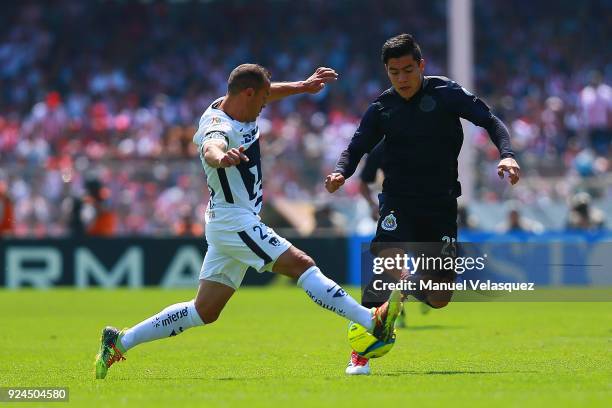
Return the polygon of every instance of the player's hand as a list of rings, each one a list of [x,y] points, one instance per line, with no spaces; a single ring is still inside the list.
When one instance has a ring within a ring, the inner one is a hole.
[[[498,175],[500,179],[504,179],[504,173],[508,173],[510,182],[513,186],[519,181],[520,177],[520,168],[518,164],[514,158],[503,158],[499,163],[497,167]]]
[[[304,91],[307,93],[315,94],[324,88],[326,83],[332,82],[337,80],[338,75],[333,69],[325,67],[319,67],[310,77],[303,82],[304,87]]]
[[[325,182],[325,186],[326,190],[330,193],[334,193],[336,191],[345,183],[345,179],[343,175],[339,173],[332,173],[326,177]]]
[[[243,153],[245,150],[244,146],[240,146],[239,148],[233,148],[228,150],[219,160],[219,168],[225,168],[237,165],[242,161],[248,162],[249,158]]]

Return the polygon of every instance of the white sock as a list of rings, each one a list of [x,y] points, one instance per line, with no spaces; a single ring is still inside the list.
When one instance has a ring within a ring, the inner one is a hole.
[[[363,326],[368,330],[372,330],[373,324],[371,314],[369,309],[362,306],[343,290],[337,283],[323,275],[318,267],[314,266],[303,273],[298,280],[297,285],[302,287],[311,299],[316,303],[324,308],[334,312],[339,315],[348,319],[356,322]]]
[[[130,349],[139,344],[150,341],[177,335],[189,328],[196,326],[204,325],[195,307],[194,299],[188,302],[179,303],[169,306],[157,314],[147,319],[128,329],[121,338],[121,344],[126,350]]]

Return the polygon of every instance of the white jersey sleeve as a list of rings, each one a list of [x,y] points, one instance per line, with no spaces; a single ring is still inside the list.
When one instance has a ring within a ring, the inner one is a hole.
[[[223,140],[226,144],[226,148],[229,148],[229,136],[233,130],[231,124],[227,120],[223,120],[220,116],[208,115],[205,113],[200,120],[198,130],[194,136],[193,141],[198,147],[200,151],[207,141],[212,140]]]

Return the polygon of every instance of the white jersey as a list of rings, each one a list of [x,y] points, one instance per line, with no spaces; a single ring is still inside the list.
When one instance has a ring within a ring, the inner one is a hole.
[[[202,163],[206,174],[210,197],[205,216],[208,230],[240,231],[252,224],[259,221],[258,215],[261,209],[263,194],[259,137],[260,133],[256,121],[247,123],[234,120],[217,107],[224,98],[217,98],[206,110],[200,118],[198,129],[193,138],[193,142],[198,146]],[[239,165],[226,168],[213,168],[205,162],[202,148],[205,142],[213,139],[225,141],[229,149],[244,146],[244,153],[249,158],[249,162],[241,161]]]

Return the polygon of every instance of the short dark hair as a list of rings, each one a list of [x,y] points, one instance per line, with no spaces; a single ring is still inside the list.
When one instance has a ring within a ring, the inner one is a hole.
[[[228,93],[234,95],[248,88],[252,88],[259,91],[263,86],[271,80],[271,74],[267,69],[257,64],[242,64],[235,68],[231,73],[228,79]]]
[[[397,58],[408,55],[412,55],[415,61],[420,62],[422,58],[421,50],[420,47],[414,39],[412,35],[404,33],[386,40],[382,48],[382,62],[386,65],[390,58]]]

